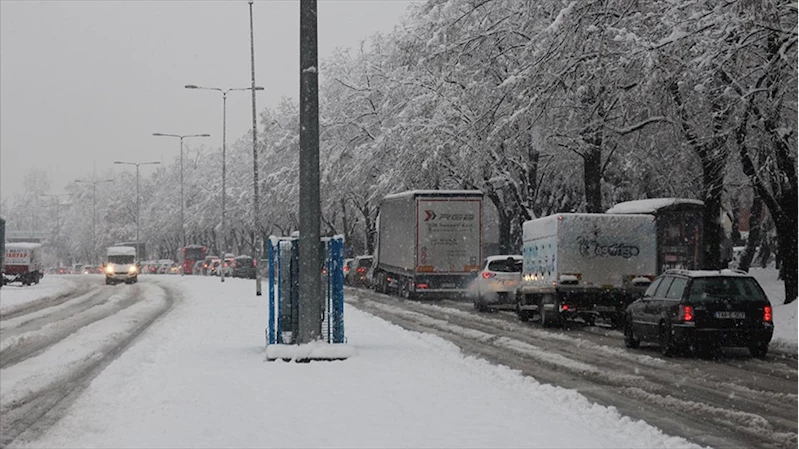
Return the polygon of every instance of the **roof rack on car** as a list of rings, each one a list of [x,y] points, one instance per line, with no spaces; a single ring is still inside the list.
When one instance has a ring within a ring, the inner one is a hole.
[[[673,269],[667,269],[664,273],[678,274],[689,275],[689,270],[676,268],[671,268]]]
[[[749,273],[743,270],[736,268],[729,268],[725,269],[719,270],[720,272],[723,271],[730,271],[735,273],[748,275]]]

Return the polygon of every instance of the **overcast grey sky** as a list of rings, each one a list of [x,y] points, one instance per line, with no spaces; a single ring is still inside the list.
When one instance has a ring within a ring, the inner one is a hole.
[[[95,163],[98,174],[112,168],[113,160],[171,160],[179,151],[178,140],[152,137],[153,132],[181,134],[210,133],[209,145],[221,146],[222,96],[217,92],[185,90],[183,85],[192,84],[214,87],[250,87],[249,19],[247,1],[4,1],[0,1],[0,187],[4,199],[20,191],[24,175],[34,168],[49,172],[52,193],[61,193],[65,185],[74,179],[90,176]],[[283,96],[298,97],[299,1],[261,1],[254,3],[256,79],[266,90],[257,94],[257,110],[276,105]],[[319,56],[322,61],[337,48],[357,48],[360,42],[377,32],[390,32],[413,1],[387,0],[319,0]],[[228,145],[251,127],[251,99],[248,91],[228,94]]]

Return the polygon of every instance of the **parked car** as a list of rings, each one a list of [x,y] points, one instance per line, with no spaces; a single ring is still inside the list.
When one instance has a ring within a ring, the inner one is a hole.
[[[168,274],[180,274],[181,272],[181,267],[180,265],[176,263],[172,263],[168,270]]]
[[[367,272],[371,267],[374,259],[373,256],[358,256],[354,260],[350,269],[345,278],[347,284],[353,286],[358,287],[367,286]]]
[[[649,287],[642,298],[635,301],[627,307],[624,326],[624,341],[627,348],[637,348],[641,342],[651,342],[659,344],[661,352],[667,357],[682,349],[690,349],[702,353],[721,346],[734,347],[747,347],[753,357],[761,358],[766,355],[773,333],[772,307],[756,279],[744,272],[735,270],[706,271],[668,270],[656,279]]]
[[[248,256],[243,255],[237,257],[233,260],[233,264],[232,275],[233,277],[254,279],[256,274],[256,265],[254,259]]]
[[[521,281],[523,259],[521,255],[497,255],[486,258],[483,262],[482,267],[472,285],[474,307],[479,311],[486,311],[494,309],[516,310],[516,291]]]

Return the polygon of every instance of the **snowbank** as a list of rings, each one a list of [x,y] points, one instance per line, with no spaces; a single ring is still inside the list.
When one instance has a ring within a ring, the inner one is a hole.
[[[345,305],[348,344],[357,349],[357,355],[345,361],[308,363],[265,362],[266,297],[255,297],[253,282],[231,278],[223,284],[214,278],[188,276],[141,281],[158,283],[183,290],[183,298],[132,347],[106,368],[93,382],[56,425],[37,440],[28,443],[30,447],[526,447],[695,447],[683,439],[666,436],[650,425],[620,416],[615,409],[594,405],[577,392],[541,384],[510,369],[466,356],[454,345],[435,336],[410,332]]]
[[[38,284],[23,287],[20,283],[15,283],[3,286],[0,290],[0,313],[4,314],[9,313],[31,302],[47,298],[52,298],[67,293],[76,287],[76,282],[75,276],[57,275],[45,275]]]
[[[768,297],[773,307],[775,331],[771,345],[772,347],[794,352],[797,352],[797,343],[799,339],[799,332],[797,324],[797,304],[799,301],[795,301],[789,304],[784,304],[785,293],[784,282],[778,279],[778,272],[772,263],[767,269],[751,267],[749,274],[756,278]]]

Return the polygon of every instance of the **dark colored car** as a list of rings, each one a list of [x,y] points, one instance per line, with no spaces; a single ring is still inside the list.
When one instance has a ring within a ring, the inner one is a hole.
[[[668,270],[652,282],[642,297],[628,306],[625,313],[624,335],[625,345],[629,348],[636,348],[642,341],[658,343],[663,355],[670,356],[682,349],[691,349],[697,352],[704,352],[719,347],[747,347],[753,357],[761,358],[766,355],[773,333],[772,307],[757,280],[745,273],[731,270],[709,271]]]
[[[357,256],[353,262],[348,272],[345,276],[345,280],[347,284],[356,287],[362,287],[367,285],[367,272],[371,267],[374,259],[373,256]]]
[[[251,257],[247,256],[239,256],[234,258],[233,263],[232,273],[232,277],[254,279],[256,274],[256,266],[255,262]]]

